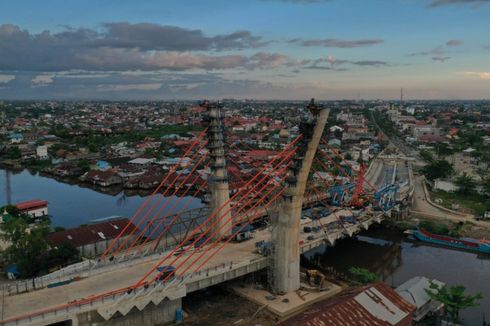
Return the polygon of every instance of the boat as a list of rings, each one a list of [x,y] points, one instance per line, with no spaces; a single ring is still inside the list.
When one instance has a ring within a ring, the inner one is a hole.
[[[488,254],[490,254],[490,241],[484,239],[480,240],[469,238],[458,238],[442,235],[434,234],[420,227],[414,230],[410,230],[410,232],[405,232],[414,236],[417,240],[434,244],[467,250]]]

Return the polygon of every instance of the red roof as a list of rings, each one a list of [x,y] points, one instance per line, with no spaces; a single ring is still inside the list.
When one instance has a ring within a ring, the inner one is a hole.
[[[17,203],[16,206],[17,208],[22,211],[38,208],[45,207],[49,204],[48,203],[46,200],[35,199],[33,200]]]
[[[380,282],[373,284],[356,288],[345,291],[331,299],[317,304],[307,311],[278,325],[287,326],[319,325],[340,326],[360,326],[364,325],[375,326],[412,326],[412,315],[416,307],[407,302],[397,293],[386,284]]]
[[[116,238],[130,221],[126,218],[94,224],[52,233],[48,235],[48,241],[53,247],[67,242],[72,244],[76,247],[82,246]],[[129,234],[136,227],[131,223],[122,236]]]

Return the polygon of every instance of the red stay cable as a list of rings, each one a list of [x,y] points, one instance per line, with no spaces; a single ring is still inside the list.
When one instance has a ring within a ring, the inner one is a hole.
[[[138,209],[125,227],[121,231],[104,252],[101,257],[103,260],[106,256],[112,249],[118,241],[122,235],[126,232],[130,225],[132,225],[140,213],[160,190],[163,185],[164,185],[168,178],[171,174],[173,170],[176,170],[183,160],[190,152],[201,140],[204,136],[206,134],[207,128],[201,132],[197,138],[191,145],[190,147],[184,154],[177,163],[170,169],[169,173],[159,185],[153,192]]]
[[[165,203],[155,214],[151,220],[147,224],[144,229],[140,232],[139,236],[134,240],[131,246],[124,251],[123,255],[126,255],[133,246],[138,243],[145,234],[147,230],[164,209],[168,206],[170,199],[165,202]],[[192,170],[188,174],[180,183],[175,189],[170,198],[171,198],[177,194],[181,188],[193,174],[197,168],[202,162],[205,159],[206,155],[203,155],[194,166]],[[181,201],[183,197],[181,197],[175,201],[170,211],[172,211],[176,206]],[[152,229],[151,237],[155,231],[159,227]],[[147,237],[142,245],[146,243],[149,237]],[[181,172],[175,180],[179,178],[182,173]],[[163,219],[159,222],[163,224]]]
[[[199,228],[197,228],[189,235],[176,247],[168,254],[147,273],[137,284],[138,285],[140,284],[160,266],[170,257],[181,247],[196,235]],[[210,221],[224,208],[232,200],[238,196],[240,192],[238,192],[218,209],[205,220],[201,225],[202,226],[206,225]],[[268,167],[267,165],[263,170],[256,174],[245,186],[246,187],[254,182]],[[283,158],[276,166],[276,168],[281,165],[288,159],[293,155],[296,150],[293,150]],[[209,226],[206,232],[201,234],[193,243],[197,242],[208,233],[211,228],[221,220],[216,220],[213,225]],[[275,157],[271,163],[275,161],[279,157],[283,154],[283,151]],[[242,199],[249,194],[255,187],[255,185],[253,189],[248,190],[246,194],[242,196]],[[190,246],[180,254],[176,259],[180,258],[190,247]],[[298,137],[291,145],[295,143],[301,137]],[[224,213],[221,218],[223,218],[230,210],[228,212]],[[288,148],[290,147],[288,144]]]
[[[124,247],[128,242],[133,234],[139,229],[143,222],[147,220],[148,217],[155,208],[160,202],[164,198],[165,198],[168,192],[174,185],[183,173],[185,168],[187,168],[196,157],[199,153],[206,145],[207,141],[206,140],[191,158],[185,165],[179,174],[175,176],[171,182],[167,187],[164,192],[160,195],[156,202],[151,206],[149,211],[140,219],[135,227],[126,237],[124,241],[119,245],[113,254],[113,256],[117,255]],[[170,201],[168,199],[163,206],[166,207]],[[138,234],[144,234],[144,231]],[[137,241],[133,241],[132,244],[133,244]],[[148,223],[145,228],[148,227]]]

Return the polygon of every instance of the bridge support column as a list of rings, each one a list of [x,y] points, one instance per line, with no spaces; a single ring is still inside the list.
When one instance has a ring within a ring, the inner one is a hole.
[[[208,111],[208,133],[208,149],[210,153],[211,163],[211,175],[208,181],[208,188],[210,192],[210,212],[212,214],[219,209],[220,211],[215,217],[214,221],[218,221],[214,230],[218,230],[214,238],[218,239],[222,237],[224,238],[232,234],[231,226],[232,226],[230,205],[229,200],[229,190],[228,179],[224,149],[224,135],[223,117],[218,106],[205,101],[203,105]]]
[[[274,251],[270,268],[273,290],[278,293],[290,292],[299,289],[300,285],[300,247],[299,243],[300,225],[300,221],[303,199],[309,172],[323,133],[329,113],[329,109],[322,109],[316,105],[312,100],[309,105],[310,115],[308,121],[301,123],[300,128],[303,137],[298,146],[294,164],[290,169],[291,175],[287,180],[287,188],[283,196],[283,202],[279,203],[278,216],[274,216],[272,235]]]

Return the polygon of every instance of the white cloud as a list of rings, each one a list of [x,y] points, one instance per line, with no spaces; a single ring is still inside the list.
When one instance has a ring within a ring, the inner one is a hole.
[[[31,87],[33,88],[40,87],[44,87],[49,85],[52,83],[55,76],[52,74],[41,74],[43,75],[38,75],[34,77],[31,81]]]
[[[97,86],[97,91],[100,92],[109,92],[113,91],[120,92],[118,91],[139,90],[148,91],[161,89],[162,84],[160,83],[147,83],[145,84],[121,84],[101,85]]]
[[[5,82],[5,84],[15,79],[16,76],[14,75],[6,75],[0,74],[0,83],[4,84]]]
[[[486,80],[490,80],[490,72],[464,72],[465,75],[476,76],[477,76],[481,79]]]

